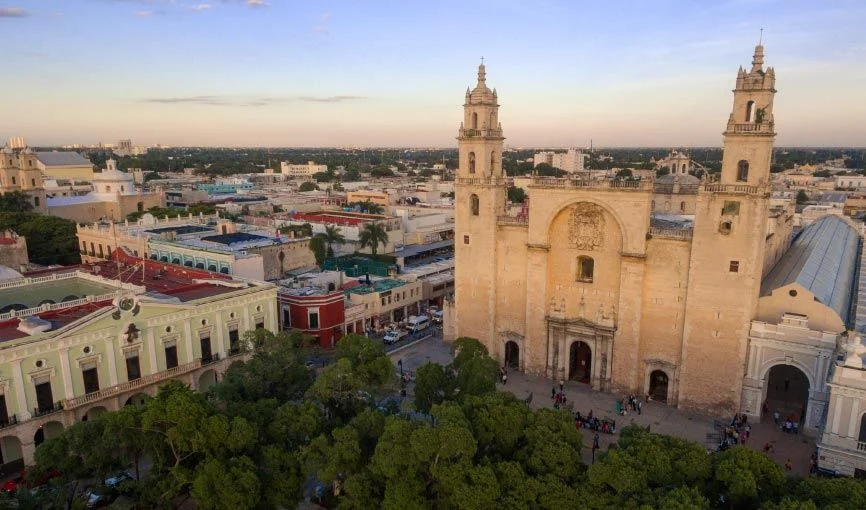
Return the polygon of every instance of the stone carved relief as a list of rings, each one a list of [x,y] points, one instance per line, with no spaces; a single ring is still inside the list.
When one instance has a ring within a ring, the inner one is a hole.
[[[574,247],[581,250],[591,251],[602,246],[604,239],[604,231],[605,221],[603,211],[600,207],[589,203],[579,203],[572,208],[571,215],[569,221],[569,243]]]

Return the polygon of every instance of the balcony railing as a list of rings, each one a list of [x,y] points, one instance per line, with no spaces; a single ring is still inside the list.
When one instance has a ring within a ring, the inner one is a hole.
[[[562,178],[538,177],[532,177],[531,186],[545,188],[581,188],[636,191],[652,191],[653,187],[653,180],[612,180],[608,179],[602,180]]]
[[[653,237],[683,240],[688,240],[692,239],[693,232],[692,229],[661,228],[657,227],[651,227],[649,233]]]
[[[32,416],[35,418],[39,417],[44,416],[58,412],[64,409],[64,404],[62,401],[54,402],[51,407],[43,408],[38,407],[34,409]]]
[[[459,136],[464,137],[494,137],[498,138],[502,137],[502,130],[497,128],[483,129],[464,129],[466,128],[460,130]]]
[[[773,123],[729,123],[727,131],[737,133],[756,133],[773,134]]]
[[[765,191],[765,187],[752,185],[738,184],[704,184],[701,189],[706,192],[724,192],[733,193],[756,194]]]
[[[506,180],[501,177],[473,177],[467,178],[456,178],[455,181],[457,184],[470,185],[496,185],[501,186],[506,184]]]
[[[866,441],[858,441],[857,444],[857,450],[866,452]]]
[[[217,362],[221,359],[219,353],[213,353],[202,357],[201,362],[203,366]]]
[[[511,216],[501,215],[497,217],[497,224],[503,226],[528,226],[528,217],[522,216],[521,217],[515,216]]]
[[[192,371],[202,366],[202,359],[196,359],[195,361],[174,367],[170,369],[152,374],[147,375],[134,380],[125,382],[78,397],[65,400],[63,405],[67,409],[71,409],[118,394],[145,386],[164,380],[172,378],[178,375]]]
[[[18,421],[17,416],[14,414],[4,420],[0,420],[0,429],[15,425],[19,422]]]

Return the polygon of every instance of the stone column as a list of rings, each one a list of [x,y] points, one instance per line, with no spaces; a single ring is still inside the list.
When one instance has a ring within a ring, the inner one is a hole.
[[[35,454],[36,446],[32,436],[27,438],[29,442],[22,441],[21,444],[22,459],[26,467],[27,466],[33,466],[35,463]]]
[[[146,339],[148,351],[148,356],[150,367],[150,372],[151,374],[159,372],[157,359],[156,354],[156,341],[153,328],[148,328],[146,335]]]
[[[61,369],[61,375],[64,385],[64,395],[66,399],[70,399],[74,397],[73,384],[69,359],[69,349],[62,349],[59,354]]]
[[[188,354],[188,358],[185,362],[192,362],[195,358],[193,349],[192,336],[192,332],[190,324],[190,318],[188,317],[184,319],[184,332],[185,340],[184,342],[186,350]],[[181,361],[179,364],[183,364]]]
[[[106,350],[107,363],[109,375],[109,386],[114,386],[118,384],[116,361],[114,345],[112,339],[105,340]]]
[[[224,333],[225,335],[226,326],[221,313],[218,312],[215,326],[216,332],[216,343],[217,351],[221,359],[226,357],[227,351],[225,346]]]
[[[628,255],[624,254],[621,259],[621,277],[619,297],[619,303],[617,307],[617,329],[614,335],[613,357],[611,365],[612,370],[610,375],[613,390],[627,393],[632,391],[639,390],[642,386],[642,373],[639,369],[639,350],[640,324],[642,312],[642,299],[634,299],[642,295],[645,264],[645,257],[641,255]]]
[[[528,243],[526,267],[526,297],[525,320],[526,327],[524,347],[525,371],[531,374],[543,374],[551,378],[557,377],[555,368],[558,360],[551,352],[545,352],[547,347],[553,350],[553,343],[560,340],[551,338],[547,343],[548,336],[546,314],[548,310],[549,297],[547,293],[547,271],[549,244],[536,244]]]
[[[18,414],[21,418],[21,421],[28,420],[32,417],[27,404],[26,393],[26,389],[24,385],[24,381],[21,364],[22,360],[18,359],[12,363],[13,369],[13,380],[15,387],[15,391],[18,409]]]

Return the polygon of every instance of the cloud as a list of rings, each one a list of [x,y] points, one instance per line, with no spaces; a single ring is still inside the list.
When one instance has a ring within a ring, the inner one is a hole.
[[[322,34],[327,34],[328,30],[326,26],[322,25],[317,25],[312,27],[312,31],[315,33]]]
[[[0,18],[19,18],[27,16],[29,14],[23,8],[17,7],[0,7]]]
[[[138,99],[138,103],[161,104],[186,104],[210,106],[229,106],[252,107],[272,106],[293,101],[298,101],[312,103],[337,103],[363,100],[367,97],[350,95],[334,96],[311,96],[281,97],[259,96],[246,97],[211,95],[199,95],[195,96],[165,97],[144,98]]]
[[[207,3],[202,3],[190,7],[190,10],[194,11],[198,11],[198,12],[210,9],[212,8],[212,5]]]
[[[142,11],[137,11],[132,14],[137,17],[148,17],[152,15],[153,15],[153,11],[147,10],[140,10]]]
[[[321,103],[337,103],[344,102],[357,101],[367,99],[363,96],[344,95],[342,96],[328,96],[324,97],[304,96],[300,96],[296,99],[306,102]]]
[[[256,8],[261,7],[267,7],[269,4],[264,0],[246,0],[246,4],[250,7]]]

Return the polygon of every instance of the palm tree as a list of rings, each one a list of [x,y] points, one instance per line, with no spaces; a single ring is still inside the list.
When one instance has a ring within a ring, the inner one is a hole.
[[[363,203],[363,210],[368,214],[377,215],[383,213],[384,208],[379,204],[372,202],[368,200]]]
[[[378,245],[382,244],[383,246],[387,245],[389,238],[388,234],[383,224],[376,222],[372,222],[364,225],[364,226],[361,230],[359,238],[361,248],[369,247],[373,256],[377,254]]]
[[[325,228],[324,236],[327,247],[327,253],[329,257],[333,257],[334,253],[332,248],[332,244],[343,244],[345,241],[345,237],[341,232],[339,227],[330,225]]]

